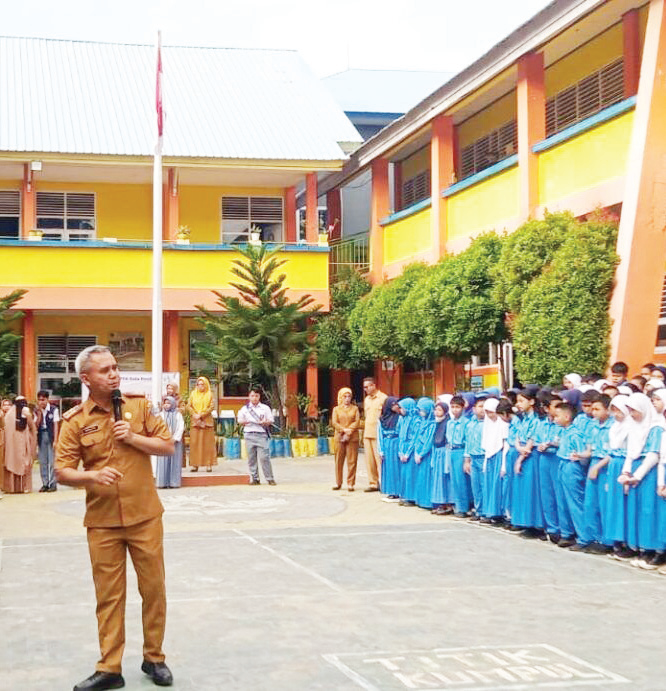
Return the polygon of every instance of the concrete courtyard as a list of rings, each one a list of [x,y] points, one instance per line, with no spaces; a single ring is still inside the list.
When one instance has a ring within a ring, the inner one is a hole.
[[[524,541],[507,532],[380,501],[380,495],[362,493],[366,479],[361,470],[356,493],[332,492],[332,457],[274,461],[278,485],[202,487],[160,491],[165,506],[168,618],[165,651],[179,691],[261,690],[528,689],[547,687],[666,689],[666,578],[600,557],[570,552],[542,542]],[[82,520],[84,492],[65,488],[56,493],[7,496],[0,502],[0,690],[55,691],[68,689],[92,672],[98,655],[93,587]],[[127,641],[123,671],[128,689],[155,688],[139,669],[141,661],[140,605],[134,572],[128,569]],[[220,461],[233,470],[243,469],[242,461]]]

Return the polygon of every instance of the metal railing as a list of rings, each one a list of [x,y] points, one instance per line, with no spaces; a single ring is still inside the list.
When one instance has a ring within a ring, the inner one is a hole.
[[[330,246],[330,281],[334,282],[338,274],[343,267],[350,266],[355,267],[362,273],[368,273],[370,266],[369,241],[369,233],[362,233],[354,236],[346,240],[336,241],[332,242]]]

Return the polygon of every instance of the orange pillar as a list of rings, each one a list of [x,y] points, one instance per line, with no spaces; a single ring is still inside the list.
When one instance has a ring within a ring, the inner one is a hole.
[[[317,173],[308,173],[306,176],[306,242],[309,244],[317,244],[318,240],[318,212],[317,210],[318,202],[317,185]]]
[[[666,157],[666,138],[663,124],[666,120],[666,0],[651,0],[644,44],[640,78],[626,173],[624,198],[617,244],[617,251],[621,259],[617,272],[610,312],[612,321],[611,346],[611,361],[622,360],[629,364],[629,372],[636,372],[644,362],[653,361],[662,287],[666,262],[666,243],[663,230],[666,225],[666,172],[662,164]]]
[[[36,382],[36,338],[34,328],[34,319],[32,310],[24,310],[23,325],[23,330],[21,344],[21,388],[20,393],[27,398],[28,401],[35,401],[37,389]]]
[[[441,197],[441,191],[450,185],[454,174],[454,130],[452,118],[444,115],[439,115],[432,121],[431,144],[431,241],[433,263],[437,261],[446,253],[447,233],[447,218],[446,199]]]
[[[531,53],[521,57],[518,61],[517,98],[517,119],[520,196],[520,215],[523,220],[534,217],[538,203],[538,156],[532,152],[532,146],[545,138],[545,99],[544,76],[544,59],[542,53]]]
[[[285,189],[285,242],[290,243],[297,243],[296,212],[296,191],[294,186]]]
[[[178,173],[176,168],[170,167],[167,173],[167,181],[164,192],[163,240],[170,242],[175,241],[178,226],[180,222],[179,215],[179,194]]]
[[[639,13],[637,9],[633,9],[622,15],[623,37],[623,66],[624,88],[624,98],[629,98],[637,93],[640,73],[640,40]]]
[[[286,400],[290,402],[294,400],[296,395],[298,392],[298,371],[293,371],[286,374]],[[289,405],[287,408],[287,421],[289,425],[298,429],[299,417],[298,407],[295,405]]]
[[[168,310],[164,312],[163,349],[163,363],[164,371],[171,372],[180,372],[180,358],[179,354],[180,350],[179,327],[179,315],[177,311]]]
[[[36,191],[34,187],[33,173],[30,168],[30,163],[24,164],[24,171],[23,182],[21,192],[21,238],[27,238],[30,230],[36,228]]]
[[[307,414],[313,418],[316,414],[316,410],[318,406],[318,370],[316,361],[310,361],[306,368],[306,391],[307,395],[311,396],[311,400],[310,407]]]
[[[380,283],[383,278],[383,229],[379,222],[388,215],[390,211],[389,180],[388,171],[388,160],[381,158],[373,161],[372,166],[371,199],[370,242],[370,261],[372,278],[375,283]]]
[[[326,193],[327,205],[327,227],[333,229],[329,231],[329,241],[339,240],[342,235],[342,214],[341,191],[339,188],[330,190]]]
[[[435,397],[444,393],[454,393],[456,389],[456,378],[461,366],[446,358],[439,358],[434,365],[434,379]]]

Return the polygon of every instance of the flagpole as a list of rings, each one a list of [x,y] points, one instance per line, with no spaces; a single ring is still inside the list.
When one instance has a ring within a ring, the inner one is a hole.
[[[162,199],[163,195],[162,164],[163,118],[161,79],[162,68],[161,57],[161,31],[157,33],[157,69],[156,92],[157,125],[156,130],[157,135],[154,158],[153,175],[153,233],[152,256],[152,407],[159,410],[162,396],[162,361],[163,319],[162,296]]]

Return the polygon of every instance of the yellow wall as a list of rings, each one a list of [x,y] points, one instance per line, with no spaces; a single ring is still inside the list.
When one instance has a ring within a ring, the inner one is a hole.
[[[461,123],[457,128],[459,150],[464,148],[481,137],[517,118],[517,103],[515,90],[506,95]]]
[[[623,52],[623,37],[621,24],[617,24],[558,61],[545,70],[545,87],[547,99],[622,56]]]
[[[429,207],[407,217],[383,227],[384,239],[384,264],[386,265],[409,258],[413,255],[431,248],[431,234],[430,221],[431,209]]]
[[[427,146],[402,161],[402,180],[405,181],[410,179],[422,172],[430,169],[430,147]]]
[[[191,230],[191,238],[193,242],[210,243],[219,243],[221,239],[221,196],[284,196],[284,190],[280,188],[230,188],[199,186],[181,186],[179,193],[179,206],[180,224],[189,226]]]
[[[549,202],[558,200],[570,194],[584,190],[611,178],[624,174],[626,166],[634,114],[632,110],[620,116],[540,154],[538,163],[539,171],[539,204],[547,206]]]
[[[21,189],[22,184],[21,180],[11,179],[8,180],[0,179],[0,190],[14,190]]]
[[[19,287],[41,286],[68,287],[75,286],[145,288],[151,286],[151,251],[147,249],[76,247],[48,247],[34,243],[38,246],[0,246],[0,264],[3,268],[0,277],[1,285]],[[164,255],[163,282],[164,288],[223,288],[232,280],[237,280],[231,273],[232,261],[240,256],[237,252],[224,250],[199,251],[191,250],[165,250]],[[278,256],[287,260],[284,270],[289,288],[299,291],[328,291],[328,252],[283,252]]]
[[[449,240],[471,235],[480,231],[494,228],[494,224],[517,216],[519,212],[519,187],[518,166],[507,170],[449,197],[447,201],[447,236]]]

